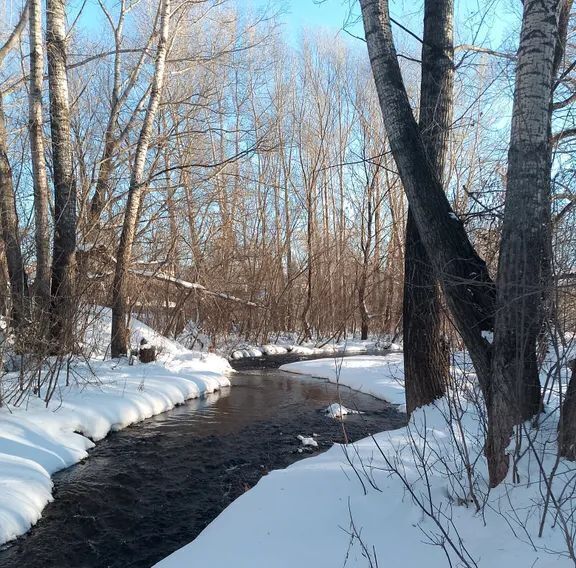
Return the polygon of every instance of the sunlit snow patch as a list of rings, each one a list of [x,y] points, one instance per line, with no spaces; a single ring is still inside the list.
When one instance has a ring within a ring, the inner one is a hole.
[[[354,410],[350,409],[338,403],[333,403],[324,409],[324,413],[334,418],[341,418],[346,415],[351,414],[358,414],[361,412]]]
[[[306,437],[298,434],[297,438],[302,442],[300,443],[304,446],[314,447],[318,447],[318,444],[316,440],[312,437]]]

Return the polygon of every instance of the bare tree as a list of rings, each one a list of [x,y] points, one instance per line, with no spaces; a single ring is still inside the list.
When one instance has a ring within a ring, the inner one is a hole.
[[[151,142],[153,125],[159,105],[162,92],[168,47],[168,38],[171,14],[171,0],[163,0],[159,8],[160,12],[160,32],[157,49],[154,73],[148,105],[138,140],[130,182],[122,232],[118,249],[116,263],[112,293],[112,337],[111,352],[113,357],[119,357],[127,353],[129,344],[129,333],[127,323],[129,304],[127,285],[128,270],[130,266],[132,252],[142,197],[145,187],[145,171],[147,154]]]
[[[50,124],[51,128],[54,195],[54,230],[51,293],[51,335],[54,342],[54,348],[69,347],[72,331],[74,293],[76,237],[76,185],[73,173],[67,67],[66,36],[66,17],[65,0],[47,0],[47,31],[46,35],[50,105]]]
[[[10,282],[11,291],[13,324],[16,329],[22,324],[26,314],[28,291],[28,283],[21,250],[12,175],[12,171],[8,157],[6,128],[1,95],[0,98],[0,210],[2,233]]]
[[[498,295],[495,321],[493,374],[488,407],[489,427],[487,446],[491,483],[496,484],[503,480],[508,470],[508,457],[505,451],[509,443],[512,426],[535,415],[539,411],[541,393],[536,346],[542,323],[543,296],[549,284],[551,237],[550,206],[551,147],[551,107],[554,77],[554,66],[559,30],[559,15],[563,2],[558,0],[533,0],[525,2],[516,73],[512,126],[509,149],[505,211],[500,248],[497,285]]]
[[[407,413],[444,395],[448,378],[449,366],[448,349],[442,333],[442,306],[436,277],[410,208],[409,207],[406,234],[403,321],[405,376]],[[424,28],[422,50],[421,90],[419,123],[427,157],[440,183],[445,186],[445,165],[452,119],[454,66],[453,59],[453,0],[426,0],[424,10]]]
[[[514,109],[507,181],[506,207],[499,267],[497,306],[494,301],[494,291],[485,264],[476,254],[460,221],[452,211],[430,164],[426,162],[424,146],[409,105],[394,48],[387,0],[361,0],[361,4],[369,52],[383,115],[391,146],[421,238],[441,283],[456,324],[473,360],[484,393],[489,415],[489,428],[486,449],[492,486],[503,481],[508,469],[508,457],[505,452],[513,425],[535,414],[539,409],[540,395],[535,352],[536,340],[541,324],[541,302],[547,270],[544,259],[549,256],[550,116],[554,64],[560,4],[557,0],[534,0],[524,3],[523,24],[518,54]],[[491,330],[493,315],[496,316],[493,357],[490,338],[481,332]]]
[[[28,301],[28,283],[20,243],[18,220],[11,167],[8,155],[8,141],[6,129],[6,122],[3,107],[3,94],[0,90],[0,221],[5,248],[5,252],[11,291],[13,325],[17,329],[26,317]],[[0,66],[8,53],[16,46],[24,29],[27,19],[27,6],[25,6],[16,26],[6,42],[0,48]]]
[[[423,141],[411,109],[400,70],[393,42],[387,0],[360,0],[369,53],[383,117],[390,144],[419,233],[435,272],[440,279],[445,296],[457,326],[468,347],[484,391],[489,386],[491,365],[490,344],[482,335],[482,330],[491,330],[495,299],[494,288],[485,263],[476,253],[461,222],[451,208],[438,177],[427,157]]]
[[[34,282],[34,288],[44,307],[49,306],[50,292],[50,246],[49,223],[49,193],[46,166],[43,126],[42,91],[44,76],[44,65],[41,4],[41,0],[29,0],[30,83],[29,90],[29,129],[34,195],[36,260],[36,274]]]
[[[114,54],[113,77],[109,116],[104,135],[104,144],[100,160],[95,189],[90,205],[88,225],[93,225],[98,221],[107,202],[111,195],[110,181],[114,168],[114,157],[123,141],[127,138],[139,113],[143,109],[147,91],[139,100],[125,126],[116,134],[116,130],[122,108],[138,83],[139,76],[145,61],[148,56],[148,50],[154,38],[156,25],[154,24],[146,45],[142,49],[136,64],[131,70],[127,80],[123,83],[122,78],[123,68],[122,63],[124,22],[129,9],[124,0],[120,2],[118,21],[114,23],[112,16],[107,9],[104,3],[100,2],[101,7],[112,30],[114,37]]]

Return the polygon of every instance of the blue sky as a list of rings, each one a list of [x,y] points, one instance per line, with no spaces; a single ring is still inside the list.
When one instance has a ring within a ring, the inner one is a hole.
[[[362,25],[358,18],[359,12],[359,0],[240,0],[240,4],[246,3],[258,7],[269,4],[282,11],[280,18],[285,24],[286,33],[290,39],[295,39],[301,31],[307,27],[323,27],[343,34],[342,29],[345,25],[348,30],[357,35],[362,35]],[[457,32],[456,43],[466,43],[473,39],[479,44],[496,48],[515,35],[514,25],[516,18],[514,11],[514,3],[509,0],[455,0],[456,8]],[[405,25],[417,33],[420,33],[423,0],[391,0],[391,13]],[[519,11],[521,4],[518,0],[517,5]],[[477,29],[481,32],[476,35]]]
[[[257,9],[268,6],[279,13],[279,19],[283,24],[287,39],[292,42],[296,42],[300,34],[308,28],[321,28],[336,35],[347,36],[343,28],[358,36],[363,36],[363,29],[359,17],[359,0],[236,0],[238,6]],[[515,24],[518,15],[514,13],[514,6],[519,10],[521,5],[520,1],[504,0],[456,0],[456,31],[455,43],[472,43],[498,49],[504,43],[513,42],[518,33]],[[422,23],[422,8],[423,0],[391,0],[392,15],[416,33],[420,34]],[[84,11],[81,21],[81,26],[95,31],[103,25],[102,15],[96,0],[87,0],[86,4],[81,0],[72,0],[70,4],[72,20],[75,11],[84,5]],[[394,28],[398,40],[404,34],[399,29]],[[105,4],[112,6],[116,5],[116,0],[105,0]]]

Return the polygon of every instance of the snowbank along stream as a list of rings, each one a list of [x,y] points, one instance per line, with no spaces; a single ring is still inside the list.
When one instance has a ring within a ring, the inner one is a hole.
[[[268,470],[285,467],[297,460],[329,447],[335,442],[352,441],[382,430],[397,428],[405,423],[405,415],[383,401],[317,379],[300,377],[272,369],[242,370],[231,378],[235,387],[187,403],[168,412],[110,435],[91,450],[89,459],[55,475],[55,500],[46,508],[40,521],[29,533],[0,549],[0,567],[148,567],[195,538],[209,522],[233,500],[256,483]],[[347,408],[362,411],[337,421],[321,411],[339,400]],[[298,435],[316,440],[318,447],[303,444]]]

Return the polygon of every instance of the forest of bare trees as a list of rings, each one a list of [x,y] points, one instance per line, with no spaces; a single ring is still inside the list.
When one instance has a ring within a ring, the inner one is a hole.
[[[289,42],[282,35],[273,8],[251,11],[237,3],[220,0],[99,1],[79,8],[61,0],[29,0],[21,4],[3,3],[0,56],[0,202],[3,256],[0,283],[2,310],[19,351],[56,355],[79,351],[78,330],[89,306],[106,306],[112,309],[111,355],[124,356],[132,347],[127,325],[131,313],[143,318],[164,334],[175,338],[188,329],[209,338],[211,349],[228,336],[264,343],[291,332],[302,341],[376,336],[404,340],[408,412],[443,395],[448,378],[449,351],[466,348],[474,363],[488,411],[487,453],[493,486],[508,473],[507,448],[513,426],[538,415],[542,407],[537,369],[552,335],[575,331],[575,205],[573,148],[576,131],[572,109],[576,99],[573,9],[571,0],[525,0],[509,48],[487,49],[480,41],[486,14],[480,9],[456,41],[453,0],[425,0],[422,21],[413,29],[391,19],[387,0],[350,1],[350,11],[362,20],[366,40],[313,31]],[[563,452],[574,457],[574,443],[568,440]]]
[[[115,353],[125,353],[128,345],[120,324],[128,312],[158,301],[178,309],[155,313],[166,333],[178,334],[190,319],[210,335],[233,333],[257,340],[282,331],[300,331],[304,339],[358,332],[399,334],[401,327],[404,198],[387,146],[373,89],[365,87],[368,70],[362,51],[320,35],[302,40],[298,48],[284,44],[271,16],[250,16],[220,2],[200,2],[193,5],[99,6],[109,26],[98,43],[67,29],[63,2],[49,3],[45,45],[42,40],[40,5],[32,1],[21,9],[20,26],[12,32],[2,71],[6,131],[2,139],[9,171],[3,178],[6,267],[4,303],[18,321],[21,301],[31,310],[51,320],[50,334],[58,343],[79,304],[95,302],[115,307]],[[141,21],[137,35],[125,36],[126,19]],[[38,65],[46,51],[49,60],[42,79]],[[189,42],[191,27],[201,40]],[[201,284],[209,293],[182,283]],[[53,299],[46,304],[50,280]],[[236,300],[217,298],[222,292]]]

